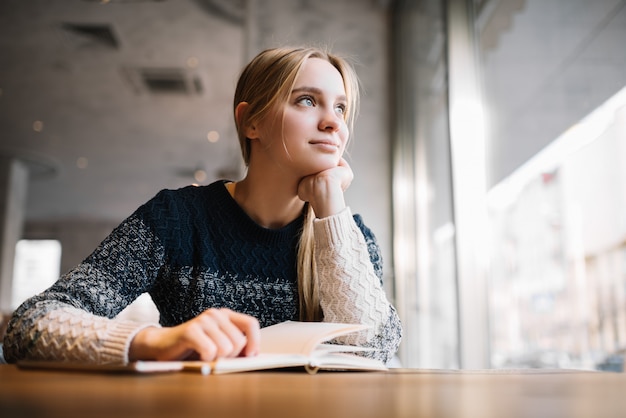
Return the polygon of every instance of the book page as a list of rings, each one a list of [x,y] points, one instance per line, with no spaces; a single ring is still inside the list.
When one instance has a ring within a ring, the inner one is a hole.
[[[296,354],[311,355],[317,346],[321,343],[345,334],[359,331],[368,328],[364,325],[315,322],[306,322],[288,321],[261,329],[261,353],[289,353]]]

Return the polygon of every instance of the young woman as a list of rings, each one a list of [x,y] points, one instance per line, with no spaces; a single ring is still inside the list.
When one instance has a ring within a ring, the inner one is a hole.
[[[221,180],[206,186],[161,191],[116,228],[91,255],[43,293],[28,300],[15,311],[4,339],[5,358],[10,362],[25,359],[84,361],[95,363],[120,363],[143,359],[159,360],[198,359],[209,361],[219,357],[256,355],[259,348],[259,328],[287,320],[363,323],[370,326],[367,331],[340,339],[339,343],[375,347],[372,355],[386,362],[396,353],[401,337],[401,324],[381,285],[382,269],[380,254],[374,235],[344,202],[344,192],[354,176],[343,155],[358,105],[358,85],[356,75],[345,60],[317,48],[280,48],[263,51],[244,68],[237,85],[234,100],[234,115],[247,172],[242,180],[235,182]],[[114,319],[118,313],[145,291],[150,294],[160,313],[160,324],[140,324]]]

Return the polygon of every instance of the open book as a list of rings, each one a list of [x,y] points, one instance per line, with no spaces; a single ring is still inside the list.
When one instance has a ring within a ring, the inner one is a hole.
[[[138,361],[127,364],[108,364],[102,365],[45,361],[19,361],[18,366],[25,368],[45,368],[81,371],[142,373],[186,371],[198,371],[204,374],[219,374],[270,369],[303,367],[308,373],[315,373],[319,370],[343,370],[384,371],[388,368],[380,361],[354,354],[358,352],[374,351],[370,348],[325,343],[337,337],[366,329],[366,326],[355,324],[287,321],[261,329],[261,345],[259,355],[252,357],[221,358],[211,362],[195,361]]]
[[[303,367],[310,373],[314,373],[320,370],[345,370],[384,371],[388,369],[381,361],[357,355],[354,353],[374,350],[370,348],[324,343],[337,337],[366,329],[366,326],[355,324],[288,321],[267,327],[261,329],[261,345],[259,355],[252,357],[222,358],[212,362],[184,362],[184,369],[189,370],[197,369],[205,374],[218,374],[267,369],[299,367]]]

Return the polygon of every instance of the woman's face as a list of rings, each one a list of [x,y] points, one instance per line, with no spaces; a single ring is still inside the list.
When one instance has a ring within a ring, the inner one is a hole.
[[[338,70],[325,60],[317,58],[309,58],[303,64],[287,103],[269,114],[265,121],[259,125],[259,139],[272,160],[300,177],[312,174],[337,166],[344,151],[349,135],[348,127],[344,118],[347,104],[346,94],[342,77]]]

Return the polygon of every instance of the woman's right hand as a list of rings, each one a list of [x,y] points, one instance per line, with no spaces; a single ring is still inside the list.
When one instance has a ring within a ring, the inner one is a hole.
[[[172,327],[148,327],[138,332],[131,342],[129,350],[129,361],[144,360],[173,360],[196,359],[204,361],[212,361],[221,357],[253,356],[257,354],[260,346],[260,327],[257,319],[248,315],[232,311],[226,308],[217,309],[211,308],[194,318],[180,325]]]
[[[298,188],[298,196],[302,201],[309,202],[317,218],[322,218],[336,214],[345,208],[344,192],[349,186],[353,179],[354,175],[352,170],[346,160],[341,158],[337,166],[308,176],[301,179]]]

